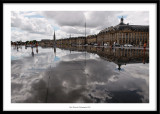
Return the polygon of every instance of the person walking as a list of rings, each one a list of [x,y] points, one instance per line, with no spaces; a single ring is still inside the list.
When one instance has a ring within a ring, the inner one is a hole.
[[[143,48],[144,46],[144,51],[145,51],[147,44],[145,41]]]
[[[38,49],[38,42],[36,42],[36,46]]]
[[[36,42],[36,51],[38,54],[38,42]]]
[[[33,53],[33,43],[31,41],[30,45],[31,43],[31,47]]]

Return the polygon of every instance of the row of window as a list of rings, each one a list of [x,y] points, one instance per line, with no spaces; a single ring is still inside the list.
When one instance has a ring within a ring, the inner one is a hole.
[[[116,33],[114,34],[109,34],[105,37],[108,38],[116,38],[116,34],[118,37],[119,38],[124,38],[126,37],[129,38],[127,37],[131,38],[131,36],[136,38],[137,37],[147,37],[148,35],[148,33]]]

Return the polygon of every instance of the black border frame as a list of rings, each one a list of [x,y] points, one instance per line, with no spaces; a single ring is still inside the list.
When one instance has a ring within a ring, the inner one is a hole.
[[[160,5],[160,1],[158,0],[99,0],[95,1],[91,0],[81,0],[74,2],[76,1],[70,0],[52,0],[54,1],[50,0],[2,0],[1,5],[0,3],[1,9],[1,15],[2,19],[1,24],[2,25],[1,28],[2,31],[1,36],[1,44],[0,46],[2,54],[3,52],[3,4],[6,3],[12,3],[10,4],[19,3],[35,3],[33,4],[38,3],[67,3],[65,4],[70,3],[155,3],[157,6],[156,10],[157,16],[157,27],[156,25],[157,33],[157,59],[156,57],[157,61],[156,67],[157,73],[156,71],[157,75],[157,101],[156,106],[157,104],[157,109],[156,111],[116,111],[117,112],[117,113],[120,112],[128,114],[129,113],[145,113],[160,114],[160,101],[159,97],[160,93],[160,89],[159,87],[160,85],[159,80],[160,82],[159,73],[159,63],[160,65],[159,58],[159,47],[160,49],[159,43],[160,45],[159,38],[159,33],[160,33],[159,29],[160,25],[159,21],[160,17],[159,13],[160,9],[159,7]],[[3,112],[7,112],[3,110],[3,63],[4,65],[3,60],[3,55],[1,61],[2,62],[1,66],[2,70],[1,71],[2,75],[1,77],[1,81],[2,87],[1,85],[2,93],[1,91],[2,95],[1,100],[2,100],[1,111]],[[110,113],[114,113],[115,111],[108,111],[104,111],[106,112]],[[19,112],[24,112],[22,111],[18,111]],[[14,112],[18,112],[16,111],[14,111]],[[102,111],[99,112],[105,112]],[[11,112],[12,112],[12,111],[8,111]],[[40,111],[35,111],[38,112]],[[46,111],[49,112],[51,111]],[[75,111],[70,111],[73,112]],[[28,112],[30,112],[29,110]],[[89,112],[91,112],[90,110]]]

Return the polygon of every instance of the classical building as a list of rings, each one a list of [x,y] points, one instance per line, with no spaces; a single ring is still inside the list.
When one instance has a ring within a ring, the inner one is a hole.
[[[88,35],[86,38],[86,43],[92,45],[96,43],[97,43],[97,35]]]
[[[76,44],[79,45],[84,45],[85,43],[85,37],[81,36],[82,37],[78,37],[76,40]]]
[[[42,39],[39,44],[41,46],[53,46],[53,40],[47,39]]]
[[[58,45],[73,45],[71,46],[79,45],[83,45],[87,44],[90,45],[94,45],[95,43],[99,45],[99,46],[103,46],[104,44],[108,44],[108,46],[113,45],[117,43],[121,45],[128,44],[130,44],[136,46],[143,46],[145,42],[146,44],[147,42],[147,47],[149,47],[149,26],[141,25],[133,25],[125,24],[123,21],[123,17],[122,17],[120,22],[118,25],[109,27],[102,30],[97,34],[93,35],[88,35],[87,37],[83,36],[66,38],[56,40],[55,37],[55,31],[54,33],[53,40],[43,40],[41,41],[41,45],[45,45],[49,46],[53,45],[52,46],[57,44]]]
[[[125,24],[123,21],[123,16],[121,19],[121,22],[117,25],[113,27],[113,26],[107,28],[99,32],[99,34],[97,34],[97,43],[100,45],[104,45],[102,44],[106,43],[109,45],[113,45],[111,44],[117,43],[121,45],[127,44],[131,44],[137,46],[143,46],[143,45],[146,41],[148,47],[149,45],[149,26],[141,25],[133,25]]]

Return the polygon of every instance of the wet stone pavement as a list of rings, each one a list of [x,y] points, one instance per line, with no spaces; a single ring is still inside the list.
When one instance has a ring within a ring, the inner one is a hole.
[[[90,46],[84,47],[80,46],[76,47],[66,46],[60,46],[56,48],[48,47],[43,47],[33,48],[33,52],[31,47],[27,47],[21,46],[18,49],[14,46],[12,46],[11,61],[11,102],[14,103],[148,103],[149,101],[149,50],[137,49],[115,49],[95,47]]]

